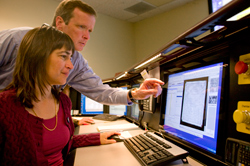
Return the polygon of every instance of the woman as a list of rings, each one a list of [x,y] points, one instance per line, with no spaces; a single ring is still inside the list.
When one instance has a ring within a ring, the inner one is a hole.
[[[73,66],[71,62],[71,57],[74,51],[74,45],[69,36],[58,30],[53,27],[44,25],[40,28],[36,28],[29,31],[24,37],[20,45],[13,77],[13,81],[0,93],[0,165],[63,165],[63,162],[69,151],[74,148],[91,145],[98,145],[102,144],[115,143],[115,141],[106,139],[111,135],[120,133],[113,132],[89,134],[87,135],[73,135],[74,131],[74,127],[70,114],[71,106],[71,102],[69,98],[58,90],[55,85],[61,85],[65,84],[68,75]]]

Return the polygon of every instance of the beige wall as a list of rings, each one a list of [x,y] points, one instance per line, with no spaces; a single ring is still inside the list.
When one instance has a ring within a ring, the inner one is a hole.
[[[124,71],[153,53],[155,51],[180,34],[200,21],[208,15],[208,11],[207,0],[194,0],[196,1],[160,15],[135,23],[130,23],[106,16],[102,14],[98,14],[96,25],[94,31],[91,35],[90,40],[82,52],[83,56],[87,59],[94,72],[99,75],[103,79],[113,77],[116,72]],[[59,2],[55,0],[0,0],[0,30],[22,26],[29,26],[34,27],[41,26],[41,24],[45,22],[51,24],[55,9]]]
[[[88,60],[89,64],[98,75],[103,79],[113,77],[115,73],[127,70],[131,66],[136,63],[135,52],[134,34],[133,28],[133,24],[113,18],[98,13],[98,15],[95,28],[91,35],[91,38],[87,45],[82,52],[84,57]]]
[[[34,27],[41,26],[41,24],[45,22],[51,24],[54,13],[54,11],[59,2],[52,0],[0,0],[0,30],[17,27],[22,26],[27,26]]]
[[[139,62],[144,59],[153,54],[169,42],[202,20],[207,17],[209,12],[208,9],[208,0],[195,0],[185,5],[167,12],[139,22],[135,24],[135,33],[136,55],[136,61]]]

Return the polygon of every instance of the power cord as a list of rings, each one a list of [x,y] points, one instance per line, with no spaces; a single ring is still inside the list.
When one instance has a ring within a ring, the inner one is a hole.
[[[146,132],[147,130],[148,132],[147,122],[143,122],[143,126]]]
[[[141,123],[141,122],[144,116],[144,111],[140,111],[139,114],[139,120],[138,121],[140,125]],[[140,117],[140,115],[141,115],[141,116]]]

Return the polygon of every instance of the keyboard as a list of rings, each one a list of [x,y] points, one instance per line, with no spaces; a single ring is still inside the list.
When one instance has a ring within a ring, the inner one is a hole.
[[[99,114],[97,115],[96,115],[92,118],[94,119],[101,120],[110,121],[114,121],[124,116],[118,115],[104,114]]]
[[[183,163],[187,163],[186,157],[188,156],[188,152],[174,144],[151,132],[146,132],[146,133],[131,137],[124,140],[124,144],[128,149],[143,166],[156,166],[160,165],[161,166],[176,160],[182,159]]]

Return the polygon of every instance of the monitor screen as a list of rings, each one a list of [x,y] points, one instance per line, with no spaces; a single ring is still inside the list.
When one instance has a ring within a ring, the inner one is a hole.
[[[138,104],[133,104],[131,107],[131,113],[130,114],[131,118],[138,120],[139,118],[139,110],[140,112]]]
[[[231,1],[233,0],[210,0],[211,5],[211,9],[212,11],[210,12],[215,12],[216,11],[227,4]]]
[[[109,108],[109,114],[116,115],[126,115],[127,110],[127,106],[125,105],[110,105]]]
[[[134,104],[131,106],[131,110],[130,114],[131,118],[138,120],[139,120],[139,111],[140,113],[139,105],[138,104]],[[139,88],[140,86],[140,84],[134,84],[130,87],[133,89],[134,88]]]
[[[223,66],[223,62],[210,65],[206,66],[181,72],[168,75],[168,85],[166,95],[165,117],[164,122],[163,129],[167,134],[172,135],[181,139],[193,145],[203,149],[216,155],[217,147],[217,141],[220,105]]]
[[[125,105],[109,105],[109,114],[116,115],[126,115],[127,113],[127,106]],[[119,87],[122,88],[123,90],[127,90],[127,87]]]
[[[127,113],[126,117],[130,120],[134,122],[138,122],[139,120],[140,112],[139,105],[137,104],[132,104],[131,106],[127,106]],[[131,84],[131,89],[134,88],[139,88],[140,84],[133,84],[132,86]]]
[[[103,104],[101,104],[87,97],[82,94],[81,95],[81,114],[85,115],[92,114],[103,114]]]

